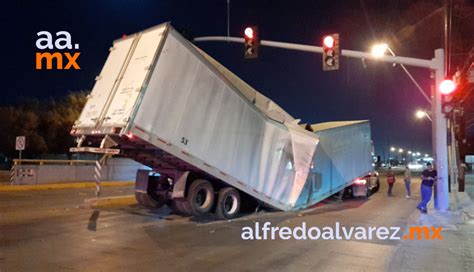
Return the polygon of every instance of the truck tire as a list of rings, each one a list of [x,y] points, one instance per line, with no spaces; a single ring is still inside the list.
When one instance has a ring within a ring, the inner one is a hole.
[[[171,203],[171,209],[177,213],[178,213],[185,216],[191,216],[193,213],[189,204],[186,198],[176,198],[178,199],[173,199]]]
[[[218,199],[216,209],[216,218],[223,220],[235,218],[239,213],[241,204],[241,200],[239,192],[235,188],[229,187],[225,187],[220,190],[218,195]]]
[[[371,195],[372,192],[370,188],[368,187],[367,186],[365,199],[368,199]]]
[[[375,193],[379,191],[380,187],[380,182],[378,177],[376,183],[377,185],[374,187],[373,192],[374,193]]]
[[[208,180],[198,179],[193,181],[188,190],[187,202],[189,205],[193,215],[197,216],[201,216],[207,213],[212,209],[214,202],[215,197],[214,192],[213,186]]]

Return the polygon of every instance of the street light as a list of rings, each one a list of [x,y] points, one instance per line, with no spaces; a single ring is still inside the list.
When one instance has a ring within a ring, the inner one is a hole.
[[[385,54],[388,48],[388,45],[384,43],[380,44],[375,44],[372,48],[372,55],[377,58],[383,57]]]
[[[425,111],[419,110],[415,112],[415,114],[417,118],[421,119],[425,117],[426,113]]]
[[[390,150],[392,152],[393,152],[397,149],[395,147],[391,147]]]
[[[406,153],[411,154],[412,154],[412,150],[411,152],[410,150]]]
[[[400,153],[403,153],[404,150],[401,148],[397,151]]]
[[[397,57],[394,51],[385,43],[381,43],[373,45],[371,55],[375,58],[380,58],[384,57],[386,52],[388,51],[393,57]],[[411,80],[420,92],[431,105],[431,100],[419,84],[403,64],[400,64],[400,66]],[[395,67],[395,62],[394,65]]]
[[[415,115],[418,119],[422,119],[426,117],[427,118],[431,121],[432,121],[431,117],[430,117],[428,112],[423,110],[417,110],[415,113]]]

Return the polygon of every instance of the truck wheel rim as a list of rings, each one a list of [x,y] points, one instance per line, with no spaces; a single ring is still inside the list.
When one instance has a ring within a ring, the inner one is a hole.
[[[205,207],[209,201],[210,197],[210,192],[207,190],[203,188],[204,189],[201,189],[197,192],[195,202],[199,207]]]
[[[227,195],[224,201],[224,209],[226,213],[231,214],[235,213],[237,209],[238,203],[237,198],[233,195]]]

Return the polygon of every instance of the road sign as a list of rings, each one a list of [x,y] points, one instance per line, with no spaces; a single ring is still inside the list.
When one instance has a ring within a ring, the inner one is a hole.
[[[17,136],[16,139],[16,150],[25,150],[25,136]]]

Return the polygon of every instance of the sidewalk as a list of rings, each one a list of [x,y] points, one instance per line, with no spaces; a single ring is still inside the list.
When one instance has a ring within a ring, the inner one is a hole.
[[[465,174],[465,190],[474,201],[474,172],[470,172]]]
[[[390,271],[474,271],[474,204],[467,192],[453,192],[449,194],[450,202],[450,211],[442,212],[435,210],[433,206],[433,201],[429,202],[428,214],[423,214],[416,210],[409,219],[408,226],[414,225],[421,226],[429,226],[442,227],[443,240],[401,240],[389,268]],[[474,175],[466,175],[466,190],[469,182],[474,189]]]

